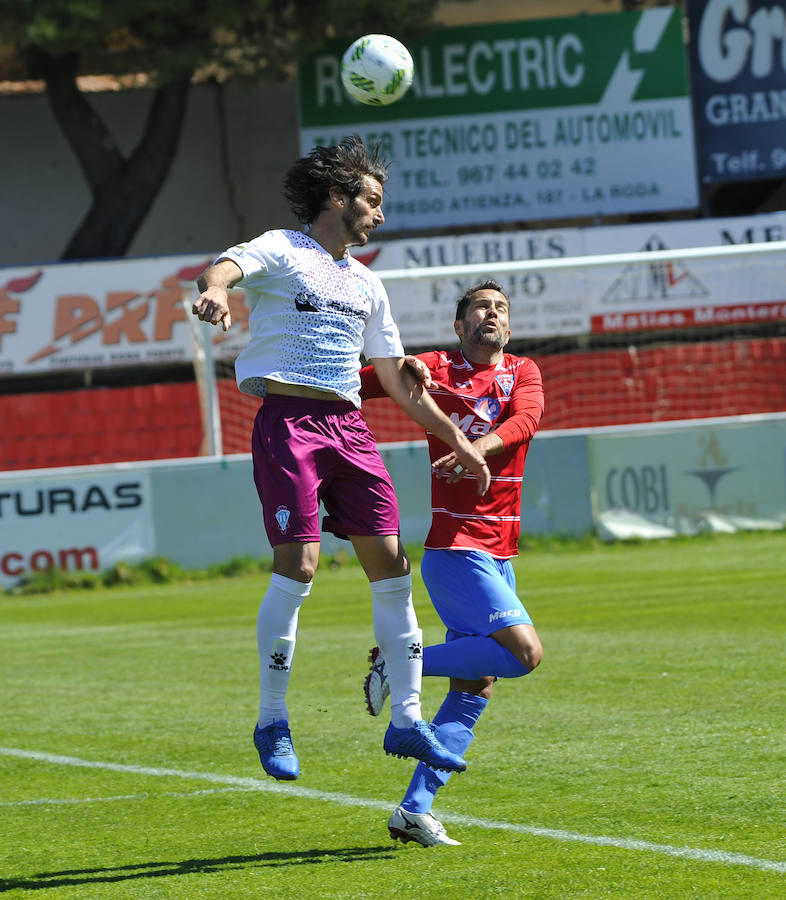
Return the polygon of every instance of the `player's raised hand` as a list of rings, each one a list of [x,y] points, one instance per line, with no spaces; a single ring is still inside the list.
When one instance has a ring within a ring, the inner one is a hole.
[[[415,356],[409,355],[405,355],[403,358],[405,364],[409,369],[417,380],[426,388],[431,387],[432,380],[430,371],[424,362]]]
[[[468,441],[466,446],[455,450],[432,465],[432,469],[439,468],[447,477],[450,484],[464,477],[467,471],[476,476],[478,492],[482,497],[487,491],[491,482],[490,472],[484,456]]]
[[[200,292],[192,307],[192,313],[201,320],[213,325],[220,324],[225,332],[231,327],[231,316],[228,297],[228,289],[242,279],[243,273],[240,267],[233,261],[229,259],[222,259],[203,271],[197,280],[197,288]]]
[[[433,473],[439,477],[447,478],[449,483],[453,483],[463,478],[466,473],[464,467],[459,464],[457,455],[454,450],[432,462],[431,467]]]
[[[228,331],[231,326],[231,314],[228,301],[228,295],[226,289],[218,286],[208,286],[194,302],[192,308],[192,313],[197,316],[200,321],[204,321],[212,325],[221,324],[224,332]]]

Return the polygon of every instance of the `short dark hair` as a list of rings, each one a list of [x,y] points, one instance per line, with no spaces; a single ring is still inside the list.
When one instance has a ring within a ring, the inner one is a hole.
[[[510,307],[510,301],[508,296],[500,284],[496,281],[492,279],[488,279],[466,289],[464,293],[458,301],[456,309],[455,321],[463,320],[468,306],[476,293],[485,290],[492,290],[497,292],[504,296]]]
[[[337,144],[329,147],[317,146],[307,155],[297,160],[285,174],[282,191],[294,215],[303,224],[312,224],[326,206],[331,188],[338,187],[353,200],[363,189],[363,177],[369,175],[383,184],[387,181],[389,162],[380,156],[381,142],[377,142],[369,152],[360,136],[356,134],[344,138]]]

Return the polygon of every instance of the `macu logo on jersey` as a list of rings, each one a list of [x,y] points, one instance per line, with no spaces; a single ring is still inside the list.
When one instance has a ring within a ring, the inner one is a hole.
[[[451,421],[459,427],[465,435],[475,437],[479,437],[488,433],[491,429],[491,423],[482,421],[474,415],[470,413],[460,418],[458,413],[452,412],[450,416]]]
[[[494,612],[489,614],[489,624],[497,620],[505,618],[517,618],[521,616],[521,609],[510,609],[508,610],[503,610]]]
[[[456,412],[450,413],[450,419],[468,436],[478,437],[487,434],[495,420],[499,417],[502,407],[500,402],[494,397],[482,397],[477,400],[472,412],[462,417]]]

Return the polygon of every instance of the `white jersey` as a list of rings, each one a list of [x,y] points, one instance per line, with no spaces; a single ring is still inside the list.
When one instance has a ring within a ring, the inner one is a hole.
[[[264,378],[333,392],[360,407],[360,352],[368,358],[401,357],[404,353],[397,327],[392,317],[388,297],[380,279],[365,266],[350,256],[338,261],[307,234],[289,230],[271,230],[248,242],[231,248],[217,258],[235,261],[244,274],[240,284],[245,290],[249,311],[250,342],[236,360],[236,377],[240,391],[261,396],[265,393]]]

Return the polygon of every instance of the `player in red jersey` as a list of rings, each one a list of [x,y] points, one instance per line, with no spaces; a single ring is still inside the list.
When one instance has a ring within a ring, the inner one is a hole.
[[[518,555],[522,479],[527,451],[543,414],[544,402],[541,374],[533,360],[503,352],[510,337],[508,299],[499,283],[489,280],[469,288],[458,302],[454,326],[461,349],[426,353],[406,358],[442,411],[464,431],[489,464],[492,485],[485,496],[479,498],[473,476],[465,471],[450,448],[431,434],[427,434],[432,468],[432,522],[420,571],[433,603],[447,629],[445,643],[423,648],[423,675],[450,677],[450,689],[432,724],[436,737],[455,753],[464,753],[474,737],[474,725],[488,702],[496,678],[525,676],[541,662],[542,647],[532,621],[517,595],[511,558]],[[392,837],[425,845],[456,844],[430,811],[437,791],[447,782],[448,773],[436,772],[419,764],[401,804],[387,822]],[[378,716],[388,692],[384,658],[376,647],[369,658],[373,665],[364,685],[369,713]],[[371,367],[361,370],[363,398],[385,395]]]

